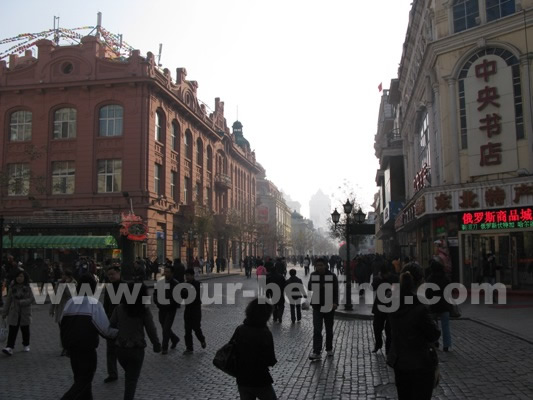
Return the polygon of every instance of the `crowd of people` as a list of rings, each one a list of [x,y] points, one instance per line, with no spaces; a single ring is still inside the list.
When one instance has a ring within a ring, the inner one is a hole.
[[[106,262],[104,273],[98,276],[89,259],[79,259],[74,270],[61,269],[54,274],[52,281],[56,286],[64,283],[76,287],[78,291],[63,290],[60,300],[50,305],[50,315],[58,325],[61,355],[69,357],[75,381],[61,399],[92,398],[91,387],[97,364],[96,351],[99,335],[106,340],[107,384],[118,379],[118,363],[123,368],[125,375],[124,399],[133,399],[143,364],[147,335],[154,351],[163,355],[176,348],[180,338],[172,329],[178,308],[182,306],[171,294],[178,284],[186,282],[194,288],[195,297],[184,305],[185,355],[194,353],[193,333],[204,350],[207,345],[201,326],[202,315],[200,283],[197,278],[209,264],[195,259],[187,269],[179,259],[165,261],[162,269],[165,286],[154,285],[153,297],[162,334],[159,339],[150,308],[141,301],[148,291],[143,283],[133,299],[113,301],[109,289],[116,293],[119,285],[126,284],[131,292],[132,285],[147,278],[158,279],[160,264],[156,269],[139,257],[135,262],[133,278],[126,283],[121,277],[121,265]],[[449,280],[441,260],[435,256],[427,269],[410,260],[389,259],[376,255],[356,255],[349,264],[351,279],[358,283],[371,283],[376,292],[381,284],[399,284],[400,307],[390,314],[378,307],[384,303],[376,296],[372,310],[375,340],[373,353],[383,348],[383,333],[388,364],[394,369],[399,399],[430,398],[438,376],[438,357],[436,351],[442,331],[442,351],[450,351],[452,343],[449,320],[451,305],[442,295]],[[282,324],[286,297],[289,301],[291,324],[298,324],[302,319],[302,306],[310,302],[312,309],[313,337],[310,361],[321,360],[324,343],[324,329],[326,357],[333,357],[334,314],[339,304],[339,285],[337,274],[348,273],[345,263],[340,257],[308,256],[289,258],[289,263],[303,267],[305,276],[309,275],[307,286],[298,276],[295,268],[289,268],[286,258],[264,258],[248,257],[243,260],[246,276],[250,278],[254,267],[258,278],[265,276],[267,287],[276,286],[283,295],[276,297],[270,288],[265,294],[268,302],[253,301],[247,306],[245,322],[236,329],[232,339],[237,343],[237,385],[242,399],[276,399],[269,368],[276,364],[274,342],[267,323],[272,315],[274,323]],[[7,294],[2,310],[2,317],[10,327],[6,347],[1,351],[12,357],[19,329],[22,333],[23,351],[29,352],[33,296],[28,272],[9,255],[2,264],[0,282],[7,284]],[[441,299],[428,307],[417,300],[416,290],[425,281],[434,283],[438,289],[429,292],[428,299],[438,295]],[[98,278],[112,285],[105,290],[103,302],[78,290],[88,284],[94,291]],[[332,294],[329,302],[326,294]],[[73,292],[79,295],[71,298]]]

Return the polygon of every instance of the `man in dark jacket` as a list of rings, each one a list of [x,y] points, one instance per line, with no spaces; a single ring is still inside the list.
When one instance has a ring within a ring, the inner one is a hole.
[[[184,278],[185,272],[185,267],[181,261],[180,258],[175,258],[177,259],[174,259],[173,267],[174,271],[174,279],[175,279],[180,283],[184,283],[185,281],[185,276]]]
[[[274,309],[273,312],[273,321],[281,323],[284,310],[285,302],[284,292],[285,284],[285,280],[284,278],[273,265],[272,262],[269,261],[264,264],[267,270],[266,282],[267,286],[269,285],[274,285],[278,288],[278,292],[280,295],[279,299],[273,304]],[[269,298],[273,298],[273,292],[269,288],[266,292],[266,296]]]
[[[334,313],[339,303],[339,290],[338,281],[336,275],[327,269],[327,260],[323,258],[318,258],[314,263],[315,267],[315,271],[311,273],[307,289],[313,292],[311,303],[313,310],[313,351],[308,358],[313,361],[321,359],[321,354],[323,342],[322,329],[325,324],[326,338],[326,348],[327,356],[333,356],[333,335]]]
[[[173,268],[165,265],[164,272],[165,279],[155,282],[153,297],[155,303],[159,310],[159,320],[162,330],[162,354],[164,355],[168,354],[169,340],[171,343],[171,349],[174,349],[177,345],[179,341],[179,337],[172,331],[172,327],[175,317],[177,309],[179,305],[173,295],[173,291],[178,282],[174,277],[174,273]]]
[[[186,349],[183,354],[192,354],[194,350],[193,347],[193,339],[192,334],[193,330],[200,343],[202,348],[206,348],[205,336],[203,334],[201,327],[201,291],[200,282],[194,279],[194,268],[190,268],[185,271],[185,279],[187,283],[191,285],[191,289],[187,295],[187,289],[182,289],[182,299],[188,296],[194,295],[194,299],[192,301],[185,305],[184,317],[185,335],[185,339]]]
[[[107,317],[110,319],[113,312],[117,305],[120,304],[120,299],[117,298],[118,290],[120,284],[124,283],[121,279],[121,268],[117,265],[113,265],[107,268],[106,275],[109,286],[107,284],[104,294],[104,302],[103,306]],[[107,357],[107,368],[108,376],[104,379],[104,383],[114,382],[118,379],[116,348],[114,340],[107,340],[106,359]],[[111,290],[114,292],[111,296],[109,292]]]
[[[392,285],[398,282],[398,278],[394,271],[393,265],[384,259],[380,259],[378,269],[379,267],[379,275],[374,278],[372,284],[373,291],[376,293],[372,309],[372,313],[374,314],[373,323],[373,327],[375,339],[375,346],[372,352],[375,353],[381,349],[383,345],[383,330],[385,330],[386,341],[385,342],[385,349],[387,355],[391,345],[391,337],[390,324],[388,321],[388,313],[381,311],[379,306],[385,305],[381,296],[384,295],[388,298],[392,295],[392,291],[389,290],[384,294],[378,291],[381,284]]]
[[[71,365],[74,376],[74,385],[63,395],[62,400],[81,399],[92,399],[92,382],[97,366],[97,356],[96,349],[99,343],[98,334],[109,340],[117,336],[118,330],[110,328],[109,322],[102,305],[95,297],[77,296],[72,298],[67,302],[63,311],[60,329],[62,343],[69,353]],[[96,282],[91,274],[85,274],[80,277],[77,288],[78,293],[83,285],[89,285],[93,294],[96,287]]]
[[[290,269],[289,272],[290,277],[286,280],[286,284],[285,288],[287,292],[287,296],[289,297],[291,318],[292,323],[299,322],[301,321],[301,298],[306,297],[302,280],[296,276],[296,269]]]

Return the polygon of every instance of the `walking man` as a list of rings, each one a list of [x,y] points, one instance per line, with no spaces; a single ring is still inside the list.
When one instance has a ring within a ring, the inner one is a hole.
[[[62,342],[69,353],[71,366],[74,377],[74,385],[63,395],[62,400],[85,399],[92,399],[92,382],[97,366],[97,360],[98,334],[109,340],[117,336],[118,330],[111,328],[109,322],[102,305],[96,298],[85,295],[71,298],[67,303],[63,312],[60,328]],[[83,285],[88,285],[93,294],[96,288],[96,282],[91,274],[85,274],[80,277],[77,288],[78,293]]]
[[[192,354],[194,350],[193,347],[193,339],[192,334],[193,330],[200,343],[202,348],[206,349],[206,342],[201,327],[201,293],[200,282],[195,279],[195,274],[194,269],[190,268],[185,271],[185,280],[190,286],[189,294],[186,289],[182,289],[182,298],[186,298],[189,296],[194,295],[194,300],[185,305],[184,317],[185,335],[185,339],[186,349],[183,354]]]
[[[290,277],[286,280],[286,286],[287,296],[289,297],[290,307],[291,321],[293,324],[301,321],[301,301],[302,297],[306,297],[302,280],[296,276],[296,269],[290,269],[289,272]]]
[[[268,273],[266,277],[266,282],[267,286],[270,284],[275,285],[279,288],[278,292],[280,295],[279,299],[273,304],[273,321],[281,323],[284,310],[285,302],[284,291],[285,285],[285,281],[284,277],[280,274],[278,269],[269,261],[265,263]],[[273,294],[271,289],[266,290],[266,298],[273,298]]]
[[[117,265],[113,265],[107,268],[106,275],[109,283],[106,287],[104,298],[104,303],[103,305],[107,318],[110,319],[115,309],[119,302],[112,303],[111,297],[115,298],[119,287],[121,283],[125,283],[121,279],[121,268]],[[109,383],[118,380],[117,360],[115,340],[113,339],[106,340],[107,347],[106,351],[107,369],[108,376],[104,379],[104,383]],[[110,296],[109,290],[113,290],[113,296]]]
[[[323,343],[323,338],[322,333],[323,325],[325,325],[326,337],[326,348],[327,356],[333,356],[333,334],[334,314],[339,302],[339,290],[338,281],[336,275],[327,269],[327,259],[320,257],[314,263],[315,267],[315,271],[311,273],[308,285],[308,290],[313,292],[311,300],[313,311],[313,351],[308,358],[313,361],[321,359],[321,354]]]
[[[168,354],[169,340],[171,343],[171,349],[174,349],[177,345],[179,341],[179,337],[172,331],[172,327],[175,317],[177,309],[179,306],[173,295],[173,291],[178,282],[174,277],[174,271],[172,266],[165,266],[164,271],[165,279],[156,282],[153,296],[155,304],[156,304],[159,310],[159,320],[162,330],[162,355]]]

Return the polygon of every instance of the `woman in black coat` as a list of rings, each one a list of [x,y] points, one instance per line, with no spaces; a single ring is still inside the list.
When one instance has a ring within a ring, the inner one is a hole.
[[[257,398],[263,400],[276,400],[277,398],[272,385],[273,380],[269,372],[269,367],[274,366],[277,362],[275,355],[273,338],[272,334],[267,326],[267,322],[272,314],[272,306],[268,303],[260,304],[257,298],[250,302],[245,311],[246,317],[242,325],[238,326],[232,338],[235,342],[237,347],[237,383],[241,399],[249,400],[254,400]]]
[[[447,352],[452,344],[450,325],[450,313],[452,309],[452,305],[444,297],[444,291],[446,287],[450,282],[445,273],[443,264],[438,260],[431,260],[430,268],[431,274],[427,279],[428,283],[432,283],[438,286],[438,289],[428,291],[428,300],[435,296],[439,297],[439,301],[434,304],[430,305],[430,311],[440,323],[442,332],[443,346],[443,351]],[[438,342],[436,344],[438,348]]]
[[[399,308],[388,316],[391,327],[392,344],[387,360],[388,364],[394,368],[396,386],[399,400],[430,400],[436,382],[438,362],[436,351],[432,344],[440,338],[440,333],[426,306],[420,302],[416,294],[417,289],[423,281],[423,273],[421,267],[414,263],[409,263],[402,270],[400,278]]]

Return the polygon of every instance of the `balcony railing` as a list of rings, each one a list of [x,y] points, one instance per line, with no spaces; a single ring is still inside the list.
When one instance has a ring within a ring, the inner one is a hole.
[[[225,189],[231,189],[232,187],[232,181],[230,176],[226,174],[221,173],[217,173],[215,176],[215,185],[220,188]]]

